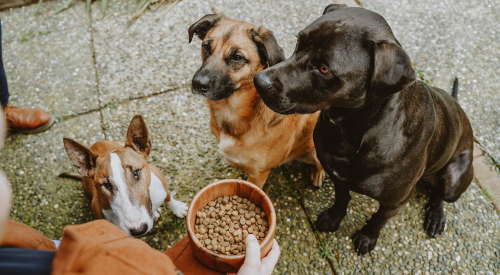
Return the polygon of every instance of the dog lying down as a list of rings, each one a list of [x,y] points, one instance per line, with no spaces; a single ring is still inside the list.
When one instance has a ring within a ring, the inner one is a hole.
[[[64,173],[60,176],[81,179],[85,193],[89,196],[92,212],[98,218],[105,218],[131,235],[140,236],[149,232],[152,228],[154,223],[160,216],[160,207],[165,200],[168,206],[176,216],[182,218],[187,214],[188,206],[184,203],[174,199],[174,193],[168,193],[169,181],[163,176],[158,168],[146,161],[151,149],[151,145],[146,124],[141,116],[137,115],[132,120],[128,129],[126,142],[100,141],[88,148],[70,139],[64,138],[64,144],[67,155],[79,171],[80,176],[72,176]]]

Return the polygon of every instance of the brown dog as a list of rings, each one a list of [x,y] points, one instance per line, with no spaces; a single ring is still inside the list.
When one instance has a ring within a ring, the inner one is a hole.
[[[271,31],[264,28],[216,14],[208,14],[189,27],[189,42],[195,33],[202,41],[202,65],[195,74],[192,81],[192,90],[206,97],[210,112],[210,127],[219,144],[219,149],[228,161],[247,172],[250,181],[262,188],[272,168],[294,159],[302,160],[315,166],[312,175],[312,181],[315,186],[320,186],[324,177],[324,171],[316,156],[312,135],[319,113],[287,116],[275,113],[265,105],[254,87],[253,78],[260,71],[283,60],[284,55]]]
[[[132,120],[127,130],[127,142],[107,141],[100,141],[88,148],[70,139],[64,138],[64,146],[68,156],[74,165],[79,171],[80,176],[61,174],[62,177],[78,178],[82,181],[83,187],[90,200],[91,209],[97,218],[105,218],[131,235],[136,236],[144,235],[152,229],[154,223],[160,216],[161,205],[165,202],[177,217],[183,218],[187,213],[188,206],[184,203],[174,199],[174,192],[169,192],[169,180],[165,178],[157,167],[147,162],[147,158],[151,150],[151,142],[146,124],[141,116],[137,115]]]

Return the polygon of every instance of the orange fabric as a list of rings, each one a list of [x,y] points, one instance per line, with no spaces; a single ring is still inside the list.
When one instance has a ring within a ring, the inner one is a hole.
[[[54,243],[49,239],[39,232],[24,224],[11,220],[7,222],[5,235],[3,241],[0,242],[0,246],[4,246],[20,248],[28,249],[43,250],[47,250],[52,251],[56,249]]]
[[[194,258],[192,248],[188,237],[185,237],[176,244],[171,248],[166,251],[165,254],[168,255],[178,269],[186,275],[196,275],[200,274],[209,275],[217,275],[224,274],[209,269],[200,263]]]
[[[97,220],[86,224],[67,226],[64,231],[60,246],[55,257],[52,274],[58,275],[61,274],[67,275],[74,274],[99,274],[114,275],[137,274],[153,275],[154,274],[176,274],[175,267],[170,259],[164,254],[152,248],[142,241],[131,237],[110,223],[104,220]]]

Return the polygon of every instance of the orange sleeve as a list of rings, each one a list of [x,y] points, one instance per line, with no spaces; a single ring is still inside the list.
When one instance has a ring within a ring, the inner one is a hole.
[[[152,248],[141,240],[130,237],[118,228],[105,220],[99,220],[80,225],[67,226],[64,231],[60,246],[57,252],[53,263],[52,274],[62,274],[66,275],[73,274],[87,274],[91,275],[96,274],[116,275],[135,274],[176,274],[175,267],[169,257],[162,253]]]
[[[18,222],[11,220],[7,222],[5,235],[3,240],[0,244],[0,246],[4,246],[20,248],[29,249],[41,250],[45,250],[52,251],[56,249],[54,243],[49,239],[39,232],[28,226]]]
[[[201,274],[206,275],[219,275],[225,273],[220,273],[212,270],[206,267],[196,260],[193,255],[193,251],[188,237],[185,237],[164,253],[170,257],[170,258],[182,273],[186,275],[197,275]]]

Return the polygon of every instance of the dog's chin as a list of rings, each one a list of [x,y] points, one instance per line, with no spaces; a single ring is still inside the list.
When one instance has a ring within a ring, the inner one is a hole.
[[[201,92],[193,89],[193,92],[196,94],[202,95],[203,96],[209,100],[216,101],[226,99],[231,96],[234,92],[234,89],[232,88],[228,88],[221,91],[215,91]]]
[[[319,110],[319,109],[314,106],[299,104],[294,103],[287,106],[281,106],[277,108],[270,108],[274,111],[278,113],[286,115],[293,114],[310,114],[315,112]]]

